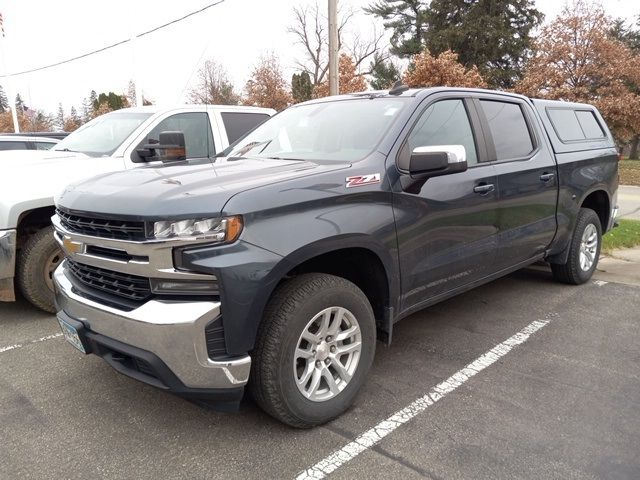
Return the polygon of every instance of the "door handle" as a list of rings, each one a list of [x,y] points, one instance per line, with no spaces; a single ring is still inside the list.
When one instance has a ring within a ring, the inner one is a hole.
[[[544,182],[548,182],[549,181],[553,178],[555,174],[553,173],[544,173],[540,176],[540,180]]]
[[[475,193],[486,194],[495,190],[495,188],[493,184],[482,184],[475,186],[473,190]]]

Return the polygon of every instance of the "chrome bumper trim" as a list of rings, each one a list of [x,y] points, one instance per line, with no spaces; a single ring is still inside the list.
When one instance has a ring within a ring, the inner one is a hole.
[[[15,301],[14,280],[15,273],[16,251],[17,232],[14,228],[10,230],[4,230],[0,231],[0,301]]]
[[[72,285],[66,275],[66,261],[54,273],[57,309],[64,311],[70,317],[86,324],[90,330],[132,346],[146,350],[156,355],[168,366],[184,385],[191,388],[214,389],[232,388],[245,385],[249,376],[251,360],[249,355],[228,361],[214,361],[208,358],[204,329],[206,324],[220,314],[220,302],[208,301],[181,302],[166,300],[151,300],[132,311],[126,312],[105,306],[75,294],[72,290]]]

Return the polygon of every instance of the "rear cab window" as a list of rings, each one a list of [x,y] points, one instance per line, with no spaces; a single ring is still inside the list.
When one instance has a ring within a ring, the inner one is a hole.
[[[0,141],[0,150],[4,151],[7,150],[24,150],[28,149],[28,146],[26,142],[16,141]]]
[[[270,118],[269,114],[263,113],[235,112],[222,112],[221,115],[224,126],[226,131],[229,144],[233,144],[237,140],[243,136],[254,128]]]
[[[480,99],[479,103],[488,125],[491,139],[495,148],[495,160],[500,161],[514,160],[528,157],[535,150],[535,145],[531,131],[520,103],[497,100]]]

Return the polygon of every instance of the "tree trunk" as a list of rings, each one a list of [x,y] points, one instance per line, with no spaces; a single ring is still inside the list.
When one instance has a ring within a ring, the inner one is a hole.
[[[639,158],[639,154],[640,134],[636,134],[633,138],[633,139],[631,143],[630,150],[629,159],[634,160],[638,160]]]

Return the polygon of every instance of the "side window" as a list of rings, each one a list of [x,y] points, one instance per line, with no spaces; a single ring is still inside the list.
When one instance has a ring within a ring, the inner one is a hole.
[[[575,114],[582,129],[586,138],[591,140],[592,139],[597,139],[604,138],[605,135],[600,125],[592,111],[586,111],[576,111]]]
[[[215,147],[209,120],[207,112],[190,112],[176,114],[166,118],[153,128],[147,137],[140,146],[149,143],[158,143],[160,133],[166,131],[179,131],[184,132],[187,158],[201,158],[210,157],[215,155]]]
[[[506,160],[524,157],[531,153],[534,147],[530,132],[528,127],[520,104],[490,100],[480,100],[481,107],[487,120],[495,148],[497,160]]]
[[[424,112],[411,132],[403,149],[402,158],[409,158],[411,153],[416,147],[444,145],[464,145],[468,164],[473,165],[477,163],[477,155],[472,128],[463,101],[459,99],[452,99],[439,101],[429,106]],[[401,165],[402,168],[407,169],[408,165]]]
[[[26,143],[27,142],[13,141],[0,141],[0,150],[4,151],[5,150],[26,150],[28,147]]]
[[[225,129],[227,133],[229,144],[233,143],[257,126],[270,118],[267,114],[232,112],[223,112],[221,115]]]
[[[36,150],[48,150],[52,148],[56,143],[52,142],[35,142],[35,146]]]
[[[556,108],[552,109],[550,107],[547,111],[548,115],[557,134],[561,141],[566,142],[584,140],[585,136],[573,110],[565,108],[561,109]]]

